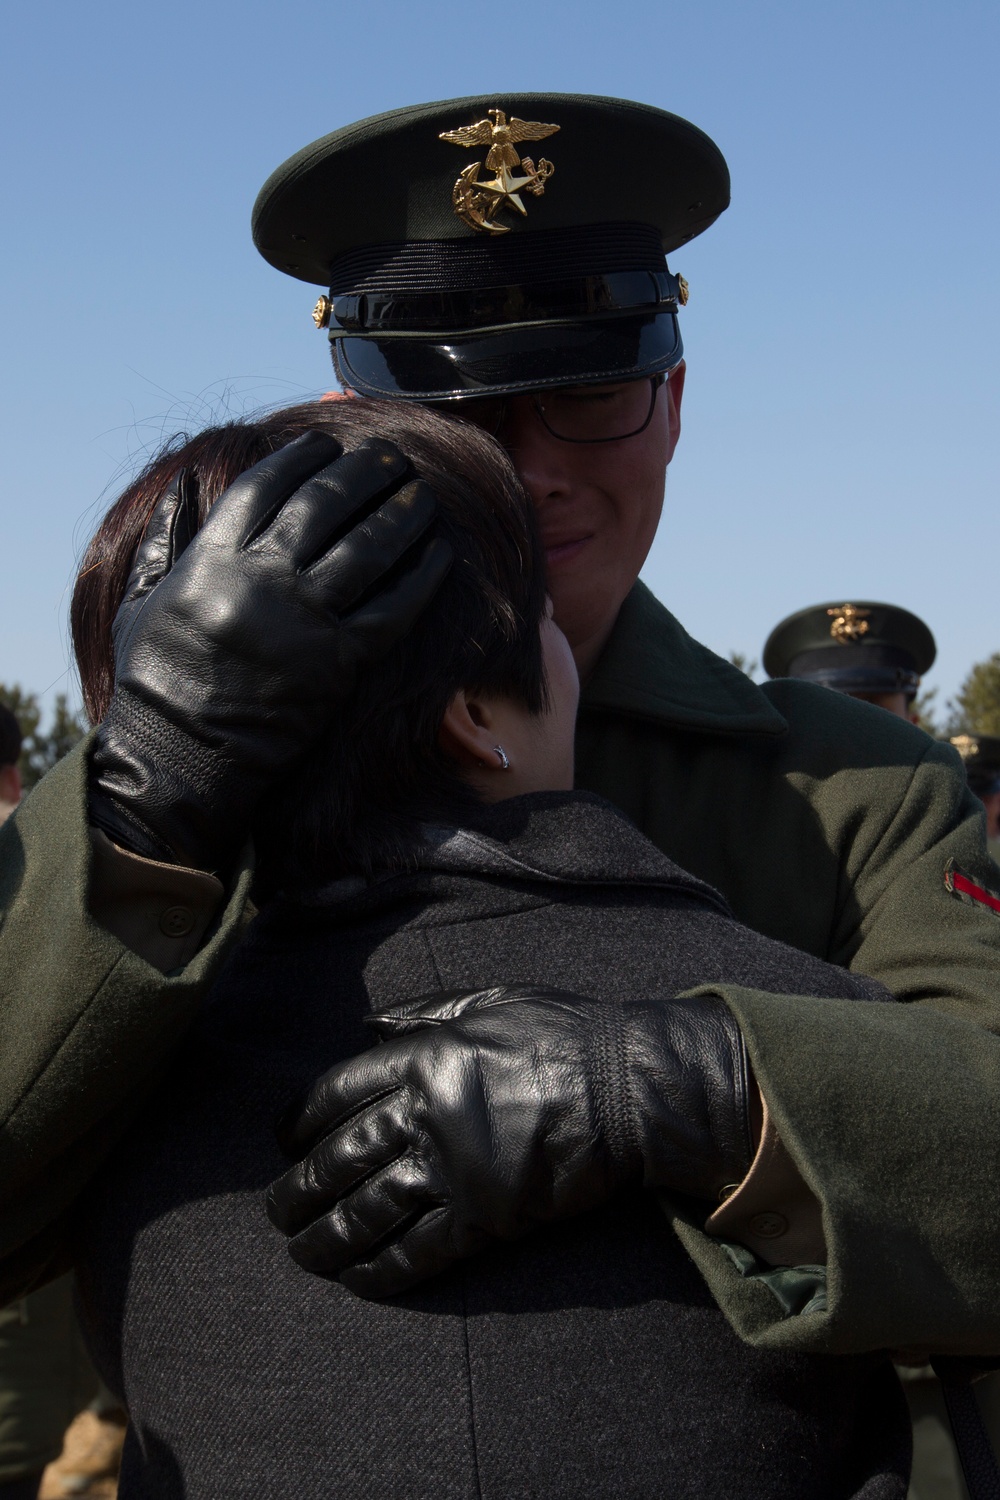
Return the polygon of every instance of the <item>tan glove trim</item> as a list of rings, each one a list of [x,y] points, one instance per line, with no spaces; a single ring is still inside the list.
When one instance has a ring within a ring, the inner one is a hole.
[[[747,1176],[705,1223],[705,1233],[743,1244],[766,1264],[786,1266],[825,1264],[827,1258],[820,1204],[803,1179],[784,1146],[769,1115],[766,1099],[762,1098],[763,1116],[760,1143]]]
[[[88,906],[92,918],[132,951],[165,974],[184,967],[194,958],[225,895],[223,884],[213,875],[144,858],[114,844],[102,831],[90,828],[92,863]]]

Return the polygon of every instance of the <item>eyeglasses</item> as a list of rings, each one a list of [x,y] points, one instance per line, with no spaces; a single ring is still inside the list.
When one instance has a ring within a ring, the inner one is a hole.
[[[660,373],[643,380],[623,382],[612,386],[580,385],[527,395],[537,416],[551,436],[570,443],[597,443],[619,441],[638,435],[650,425],[655,407],[657,391],[669,378],[668,373]],[[501,438],[511,396],[502,396],[447,402],[425,402],[432,409],[476,425],[494,437]]]

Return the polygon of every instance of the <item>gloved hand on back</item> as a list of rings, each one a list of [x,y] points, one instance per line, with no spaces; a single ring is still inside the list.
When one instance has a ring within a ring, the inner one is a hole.
[[[268,1192],[270,1220],[290,1238],[289,1252],[300,1265],[370,1298],[395,1294],[497,1240],[512,1240],[538,1226],[598,1207],[627,1185],[671,1188],[717,1202],[722,1189],[745,1176],[752,1156],[746,1053],[740,1029],[724,1003],[711,997],[616,1004],[543,988],[513,986],[420,1002],[371,1018],[385,1044],[330,1069],[279,1126],[279,1142],[298,1162]]]

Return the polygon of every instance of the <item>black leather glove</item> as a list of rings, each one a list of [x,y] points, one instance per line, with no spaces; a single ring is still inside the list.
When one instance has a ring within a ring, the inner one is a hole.
[[[751,1160],[746,1053],[741,1033],[725,1004],[712,998],[615,1004],[552,990],[516,986],[436,999],[371,1018],[387,1043],[333,1068],[316,1083],[305,1102],[279,1124],[279,1141],[289,1154],[303,1159],[268,1190],[268,1217],[290,1238],[289,1253],[305,1269],[338,1279],[359,1295],[377,1298],[399,1292],[498,1239],[511,1240],[539,1225],[595,1208],[627,1184],[668,1187],[717,1202],[722,1188],[743,1178]]]
[[[192,488],[181,474],[152,517],[113,627],[116,685],[109,711],[99,728],[91,762],[91,819],[117,842],[144,855],[205,869],[225,869],[239,850],[263,792],[312,746],[354,687],[359,673],[404,634],[436,590],[450,565],[451,550],[443,540],[430,540],[415,564],[373,597],[373,591],[431,525],[437,501],[425,483],[408,481],[409,463],[391,443],[371,439],[346,454],[330,436],[312,431],[248,470],[220,497],[196,537]]]

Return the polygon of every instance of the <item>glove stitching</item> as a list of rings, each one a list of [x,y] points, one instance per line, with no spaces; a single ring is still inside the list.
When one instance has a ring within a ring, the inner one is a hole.
[[[624,1021],[620,1006],[612,1004],[600,1007],[596,1030],[597,1052],[596,1058],[599,1083],[597,1103],[598,1117],[615,1177],[630,1176],[642,1168],[632,1117],[624,1033]]]
[[[736,1035],[731,1037],[734,1054],[734,1088],[738,1096],[736,1113],[742,1138],[738,1144],[742,1159],[743,1177],[748,1172],[754,1155],[750,1102],[750,1077],[749,1060],[746,1045],[741,1031],[737,1027]]]
[[[116,691],[114,705],[106,723],[116,728],[120,723],[125,732],[125,738],[142,752],[150,753],[167,772],[173,773],[185,785],[207,801],[221,783],[238,771],[237,767],[202,742],[195,739],[124,686]]]

